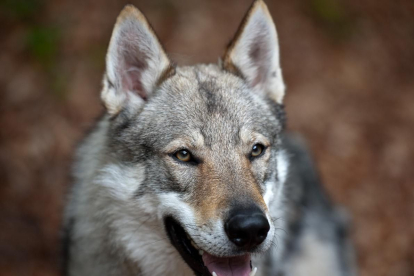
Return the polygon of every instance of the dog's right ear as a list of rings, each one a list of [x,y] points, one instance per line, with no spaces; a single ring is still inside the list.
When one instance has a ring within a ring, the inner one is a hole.
[[[161,77],[171,68],[171,64],[160,43],[149,24],[142,13],[138,9],[131,5],[127,5],[120,14],[115,25],[110,42],[106,59],[106,74],[104,78],[104,88],[101,95],[104,104],[107,110],[110,115],[115,115],[123,108],[130,105],[141,106],[150,96]]]
[[[228,71],[243,77],[252,88],[257,92],[273,100],[278,104],[282,103],[285,91],[285,87],[280,66],[279,49],[277,33],[274,23],[267,7],[263,0],[255,0],[247,13],[234,38],[230,44],[223,58],[223,67]]]

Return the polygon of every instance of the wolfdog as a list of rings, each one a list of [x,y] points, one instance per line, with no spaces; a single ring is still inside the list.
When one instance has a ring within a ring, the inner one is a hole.
[[[105,113],[78,150],[74,170],[75,182],[65,217],[66,240],[66,254],[65,274],[73,276],[113,276],[126,275],[159,276],[163,275],[244,276],[252,275],[333,276],[355,275],[353,252],[347,231],[347,219],[341,210],[333,205],[320,185],[319,180],[307,151],[299,139],[284,133],[284,116],[283,101],[285,90],[279,59],[278,39],[274,23],[264,2],[257,0],[251,6],[219,64],[204,64],[180,67],[171,62],[143,14],[131,5],[126,6],[117,19],[108,49],[101,99],[105,107]]]

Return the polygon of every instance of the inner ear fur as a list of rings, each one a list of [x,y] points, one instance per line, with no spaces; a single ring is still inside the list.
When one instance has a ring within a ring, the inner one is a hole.
[[[145,103],[152,94],[155,88],[160,82],[173,74],[173,66],[165,52],[153,30],[143,14],[136,8],[132,5],[127,5],[121,12],[117,19],[110,42],[106,59],[106,74],[104,78],[104,88],[102,92],[101,97],[107,109],[110,114],[116,114],[123,108],[127,106],[139,106]]]

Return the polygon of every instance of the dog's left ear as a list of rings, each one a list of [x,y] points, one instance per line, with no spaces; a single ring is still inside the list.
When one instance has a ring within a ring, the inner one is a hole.
[[[285,87],[282,76],[280,64],[278,38],[275,26],[265,3],[261,0],[256,0],[247,13],[238,30],[235,37],[230,44],[223,58],[223,65],[224,69],[242,76],[257,93],[262,93],[281,105],[285,91]]]
[[[171,64],[160,43],[145,17],[138,9],[131,5],[127,5],[118,17],[117,22],[114,28],[110,42],[106,59],[106,74],[104,80],[104,88],[101,95],[104,104],[109,114],[114,115],[127,106],[138,107],[142,106],[152,95],[158,83],[168,72],[172,70]]]

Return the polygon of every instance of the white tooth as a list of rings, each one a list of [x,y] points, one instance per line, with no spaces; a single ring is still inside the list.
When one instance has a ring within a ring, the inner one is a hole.
[[[204,251],[203,250],[199,250],[199,254],[202,256],[204,253]]]
[[[257,267],[254,267],[254,268],[249,275],[250,276],[255,276],[255,275],[257,271]]]
[[[213,270],[212,275],[213,276],[217,276],[217,275]]]

